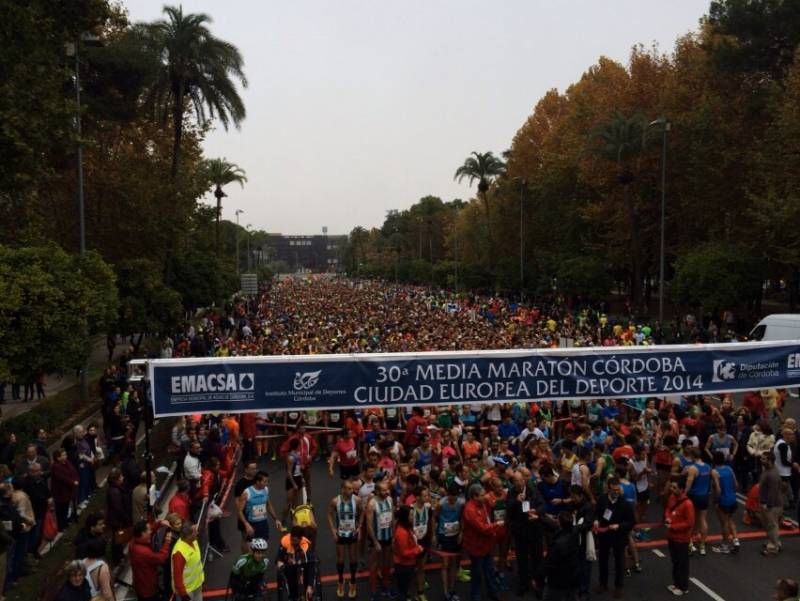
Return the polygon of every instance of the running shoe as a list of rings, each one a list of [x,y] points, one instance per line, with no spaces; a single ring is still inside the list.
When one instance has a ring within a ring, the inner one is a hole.
[[[456,577],[459,582],[466,583],[471,581],[471,576],[470,571],[465,569],[461,568],[458,572]]]
[[[699,546],[699,554],[702,556],[706,556],[707,552],[706,551],[706,547],[705,543],[701,543]]]
[[[343,598],[345,594],[345,587],[344,582],[338,582],[337,586],[336,595],[339,598]]]
[[[690,555],[694,555],[695,554],[697,549],[696,548],[694,544],[690,542],[689,547],[689,553]]]
[[[417,596],[417,601],[428,601],[427,596],[424,594],[426,593],[419,593]]]
[[[348,586],[348,595],[350,599],[355,599],[357,596],[357,584],[354,582],[348,580],[347,582]]]
[[[729,554],[731,551],[731,547],[725,543],[720,543],[722,544],[712,546],[711,549],[713,553]]]
[[[638,562],[634,564],[634,571],[637,573],[642,573],[643,571],[643,569],[640,562]]]
[[[672,584],[667,587],[670,592],[675,596],[681,596],[685,594],[685,591],[683,591],[678,587],[673,584]]]

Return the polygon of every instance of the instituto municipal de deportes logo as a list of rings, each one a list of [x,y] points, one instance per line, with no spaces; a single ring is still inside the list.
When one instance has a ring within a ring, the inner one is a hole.
[[[294,389],[298,391],[312,389],[318,382],[322,369],[314,372],[296,372],[295,375],[293,385]]]
[[[735,362],[724,360],[714,360],[713,365],[712,382],[718,383],[734,379],[736,378]]]

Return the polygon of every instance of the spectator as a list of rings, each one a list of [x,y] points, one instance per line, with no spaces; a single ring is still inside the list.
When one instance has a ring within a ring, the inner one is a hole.
[[[766,557],[777,555],[781,549],[781,544],[779,538],[779,528],[783,513],[783,502],[780,477],[774,463],[774,455],[770,450],[761,454],[762,472],[759,483],[759,497],[762,513],[761,518],[767,533],[768,541],[762,550],[762,555]]]
[[[90,591],[90,599],[93,601],[115,601],[112,584],[111,570],[108,564],[103,558],[106,552],[104,541],[94,540],[87,545],[87,557],[82,560],[86,571],[86,579],[89,585]]]
[[[188,495],[193,499],[197,499],[196,494],[200,487],[200,483],[202,475],[202,468],[200,458],[202,448],[200,442],[196,440],[190,443],[189,450],[183,461],[183,473],[184,477],[189,483],[190,490]],[[195,510],[199,510],[198,506]]]
[[[399,601],[407,601],[410,585],[414,578],[415,568],[417,557],[425,551],[418,543],[413,531],[413,526],[411,516],[411,507],[407,505],[399,507],[393,541],[393,556],[395,576],[397,582],[399,597]]]
[[[562,510],[558,515],[558,529],[555,533],[549,546],[545,566],[546,579],[547,583],[546,597],[548,601],[572,601],[575,597],[578,585],[575,575],[578,570],[579,536],[577,531],[573,527],[573,515],[570,511]]]
[[[129,558],[133,579],[133,587],[139,601],[160,601],[161,597],[158,585],[158,569],[168,562],[173,535],[171,530],[167,531],[158,550],[154,550],[151,542],[152,532],[150,527],[146,521],[142,520],[133,525],[132,539],[129,545]]]
[[[800,588],[796,580],[785,578],[781,578],[776,582],[774,596],[775,601],[797,601],[800,594]]]
[[[463,534],[462,545],[469,557],[471,564],[471,578],[470,591],[471,601],[480,601],[482,580],[486,581],[488,598],[494,601],[498,600],[495,578],[495,573],[492,563],[492,551],[495,544],[495,526],[490,520],[488,510],[485,503],[485,491],[482,485],[476,483],[470,487],[468,496],[463,513]]]
[[[674,479],[669,485],[669,495],[665,509],[664,520],[667,530],[670,558],[672,562],[672,583],[667,587],[674,595],[679,596],[687,593],[689,588],[690,544],[695,521],[695,508],[694,504],[685,493],[686,485],[686,477],[682,476],[678,479]]]
[[[74,465],[77,469],[79,482],[77,494],[77,502],[80,508],[85,507],[88,502],[88,498],[92,490],[92,481],[94,477],[94,467],[95,459],[92,446],[86,438],[86,431],[82,425],[76,425],[73,429],[73,438],[75,443],[76,459],[77,463]]]
[[[83,527],[77,533],[73,542],[75,549],[75,559],[84,559],[87,555],[87,549],[89,544],[96,540],[100,540],[105,547],[106,543],[105,533],[106,521],[102,513],[92,513],[86,519]]]
[[[17,542],[22,536],[24,523],[12,499],[12,486],[3,482],[0,486],[0,520],[6,526],[5,530],[9,532],[13,540],[13,544],[9,547],[6,561],[7,569],[4,585],[4,591],[18,579],[20,575],[16,570],[19,561],[17,558],[17,553],[24,553],[24,548],[20,547]],[[11,529],[7,528],[10,523]]]
[[[170,513],[174,513],[180,516],[182,520],[187,521],[190,519],[191,507],[191,500],[189,496],[189,483],[185,480],[178,480],[176,487],[176,494],[169,500],[168,511]]]
[[[77,469],[67,460],[67,451],[63,448],[54,452],[51,479],[51,491],[54,502],[57,524],[60,532],[67,528],[68,522],[69,508],[75,497],[79,483]]]
[[[149,493],[147,485],[147,471],[141,473],[137,479],[138,483],[132,492],[132,520],[134,524],[140,520],[148,520],[147,507],[149,499]],[[150,477],[151,487],[156,480],[155,473],[151,472]]]
[[[24,456],[17,462],[16,466],[15,475],[22,477],[27,475],[31,464],[38,463],[41,467],[44,478],[49,478],[50,466],[50,462],[47,457],[39,454],[37,445],[32,443],[26,446],[26,447]]]
[[[31,531],[28,550],[38,558],[39,554],[38,552],[41,539],[43,525],[48,509],[51,496],[50,490],[42,474],[41,467],[37,464],[32,464],[29,469],[29,473],[25,478],[23,482],[23,487],[31,502],[36,523],[34,527]]]
[[[67,564],[65,569],[66,581],[56,596],[54,601],[92,601],[90,586],[86,578],[86,569],[82,561],[78,560],[73,560]]]
[[[106,521],[112,532],[112,561],[117,562],[122,557],[124,545],[128,543],[128,532],[132,522],[131,503],[130,494],[124,484],[124,477],[118,468],[113,468],[110,472],[108,478],[108,485],[106,501]]]
[[[48,434],[46,430],[42,428],[40,428],[37,433],[37,437],[34,442],[37,448],[37,454],[46,457],[50,454],[48,448]]]
[[[11,480],[13,489],[11,499],[22,521],[22,528],[14,534],[15,544],[15,554],[14,552],[15,564],[13,570],[17,576],[23,575],[27,573],[25,561],[30,543],[31,534],[36,525],[35,517],[30,499],[23,489],[24,481],[21,477],[15,477]]]
[[[634,524],[633,507],[621,494],[621,483],[615,475],[608,479],[607,486],[607,493],[598,498],[594,528],[597,534],[598,554],[599,583],[594,592],[599,594],[608,590],[609,564],[610,556],[613,552],[615,567],[615,582],[614,597],[618,599],[622,598],[625,572],[625,561],[624,554],[628,541],[628,536]]]
[[[202,588],[204,580],[204,573],[200,549],[197,539],[197,533],[195,525],[188,521],[183,523],[180,538],[174,546],[171,555],[171,569],[173,577],[173,589],[176,599],[183,601],[203,601]]]

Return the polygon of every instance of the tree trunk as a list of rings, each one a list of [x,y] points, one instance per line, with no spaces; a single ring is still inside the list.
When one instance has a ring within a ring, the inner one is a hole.
[[[220,226],[221,206],[221,202],[222,194],[221,189],[218,184],[215,192],[216,200],[217,200],[215,222],[215,248],[217,257],[221,256],[220,255]],[[237,216],[237,222],[238,220],[238,214]],[[237,236],[239,235],[237,231]],[[238,256],[237,259],[238,262]]]
[[[631,295],[631,303],[634,310],[638,310],[641,305],[642,262],[641,259],[641,245],[640,234],[638,226],[638,220],[633,202],[630,194],[629,185],[624,185],[624,201],[628,218],[631,240],[631,256],[632,276],[630,293]]]
[[[495,276],[495,260],[494,255],[495,253],[493,231],[491,220],[491,211],[488,196],[488,191],[484,191],[482,194],[486,221],[487,241],[487,247],[488,269],[490,275]]]
[[[182,81],[179,85],[173,108],[173,126],[174,130],[173,149],[171,172],[171,176],[173,181],[177,178],[179,167],[181,144],[182,139],[183,97],[183,84]]]

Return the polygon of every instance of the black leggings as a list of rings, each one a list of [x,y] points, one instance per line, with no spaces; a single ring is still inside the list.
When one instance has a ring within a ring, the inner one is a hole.
[[[415,566],[407,566],[395,564],[394,568],[395,570],[395,576],[397,581],[398,593],[398,601],[407,601],[409,589],[415,573]]]
[[[670,556],[672,563],[672,574],[673,584],[683,591],[689,590],[689,543],[676,542],[671,540],[668,542]]]

